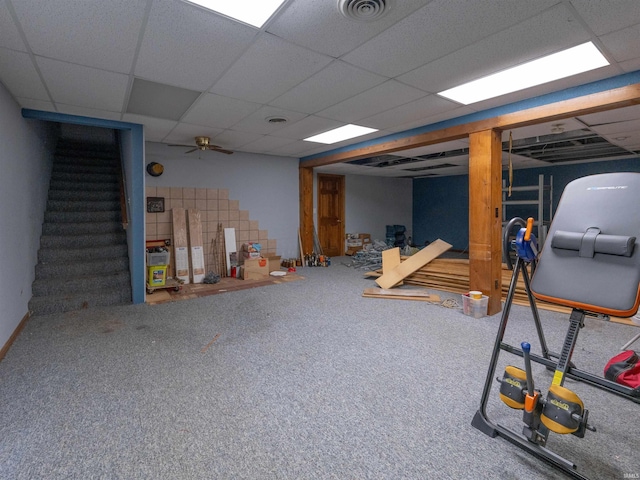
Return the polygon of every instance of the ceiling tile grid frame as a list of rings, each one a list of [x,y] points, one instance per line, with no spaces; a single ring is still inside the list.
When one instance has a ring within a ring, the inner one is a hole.
[[[570,87],[640,69],[640,11],[636,0],[482,0],[397,0],[388,15],[373,23],[358,23],[341,16],[334,1],[288,0],[263,29],[256,29],[181,0],[114,0],[110,2],[27,0],[0,0],[0,80],[21,106],[112,119],[136,118],[147,127],[149,136],[161,142],[189,143],[196,134],[207,134],[228,149],[265,147],[264,152],[299,157],[324,152],[344,145],[399,132]],[[572,46],[586,38],[594,41],[614,64],[610,67],[466,107],[445,105],[432,93],[443,87],[552,51]],[[175,125],[160,119],[126,113],[127,100],[134,76],[145,80],[204,92]],[[309,144],[301,139],[346,122],[359,122],[382,129],[374,135],[334,145]],[[288,123],[274,126],[266,122],[267,116],[288,116]]]

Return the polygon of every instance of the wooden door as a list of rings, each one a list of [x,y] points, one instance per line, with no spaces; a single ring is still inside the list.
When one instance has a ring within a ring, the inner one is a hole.
[[[318,238],[324,254],[330,256],[339,256],[344,255],[345,232],[344,221],[344,183],[344,176],[323,174],[318,174],[317,178],[318,218]]]

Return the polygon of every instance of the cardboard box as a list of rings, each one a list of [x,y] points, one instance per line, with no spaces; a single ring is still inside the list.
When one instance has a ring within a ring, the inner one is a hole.
[[[269,273],[280,270],[281,262],[281,256],[270,255],[267,259],[268,259],[268,265],[269,265],[268,269]]]
[[[264,258],[259,258],[255,259],[245,259],[243,269],[243,279],[248,280],[260,280],[265,279],[269,277],[269,260]]]

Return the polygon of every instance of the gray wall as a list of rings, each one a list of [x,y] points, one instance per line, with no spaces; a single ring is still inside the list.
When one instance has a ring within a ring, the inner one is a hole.
[[[0,83],[0,168],[0,260],[3,272],[0,276],[0,348],[4,346],[21,320],[27,313],[33,282],[50,176],[51,174],[54,124],[23,119],[18,105]]]
[[[230,199],[239,201],[240,209],[249,211],[252,220],[257,220],[261,229],[268,230],[269,238],[277,240],[277,254],[286,257],[298,257],[299,197],[299,186],[298,159],[240,152],[229,155],[209,151],[184,154],[187,148],[173,147],[153,142],[147,142],[145,146],[146,162],[158,162],[164,166],[164,173],[159,177],[153,177],[145,174],[145,186],[207,188],[228,189]]]
[[[359,175],[347,175],[345,181],[346,186],[345,211],[345,221],[346,233],[370,233],[372,240],[386,241],[386,225],[404,225],[407,230],[406,237],[412,235],[413,189],[412,179],[367,176]]]

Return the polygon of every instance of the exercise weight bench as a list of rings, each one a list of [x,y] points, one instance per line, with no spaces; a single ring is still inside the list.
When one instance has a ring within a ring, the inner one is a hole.
[[[640,389],[633,389],[577,368],[570,360],[586,315],[605,319],[609,316],[630,317],[637,313],[640,301],[640,173],[611,173],[584,177],[570,182],[565,188],[540,255],[535,237],[531,234],[532,218],[527,224],[520,218],[512,219],[504,233],[504,244],[508,242],[509,228],[521,227],[512,245],[516,251],[516,260],[489,366],[479,409],[473,418],[472,425],[491,437],[500,436],[574,477],[586,479],[574,463],[546,448],[549,433],[568,434],[583,438],[587,431],[596,431],[589,421],[589,414],[579,396],[564,386],[565,378],[571,378],[640,404]],[[517,346],[506,343],[504,338],[518,278],[522,275],[538,336],[541,352],[536,355],[526,341]],[[548,351],[536,305],[536,299],[572,308],[568,328],[560,354]],[[499,397],[509,408],[522,410],[523,428],[520,433],[493,422],[488,418],[486,409],[492,387],[499,384]],[[531,368],[531,361],[543,365],[554,373],[551,385],[545,394],[535,386]],[[523,358],[524,369],[511,365],[506,367],[502,379],[494,379],[499,357],[502,350]]]

